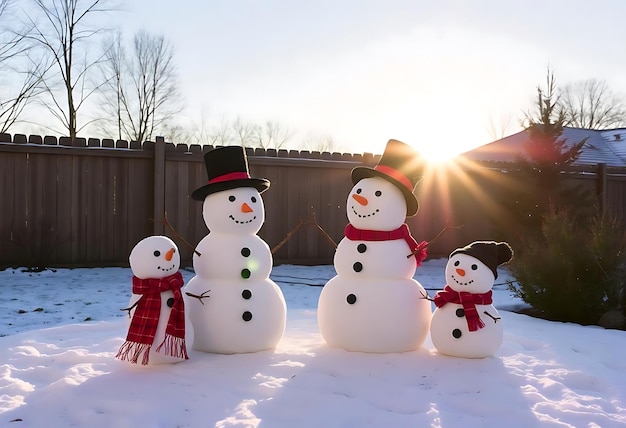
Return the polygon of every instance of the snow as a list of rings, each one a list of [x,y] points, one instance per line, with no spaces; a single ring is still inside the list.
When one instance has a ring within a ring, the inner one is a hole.
[[[9,269],[0,273],[0,427],[17,427],[280,427],[615,427],[626,426],[626,332],[537,319],[510,311],[524,304],[512,297],[503,282],[511,276],[502,268],[494,290],[494,303],[504,321],[504,342],[495,357],[475,360],[438,356],[429,337],[420,351],[395,354],[365,354],[330,348],[322,341],[316,322],[316,308],[321,286],[335,274],[333,266],[308,267],[285,265],[274,267],[271,278],[280,285],[288,305],[287,329],[276,350],[226,356],[190,350],[190,360],[176,364],[141,367],[113,359],[126,334],[125,308],[130,295],[130,268],[63,269],[33,273]],[[443,287],[445,259],[426,261],[415,276],[432,295]],[[194,272],[183,270],[187,282]]]

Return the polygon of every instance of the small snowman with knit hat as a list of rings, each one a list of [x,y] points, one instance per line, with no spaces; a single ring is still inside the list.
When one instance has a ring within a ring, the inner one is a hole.
[[[476,241],[464,247],[456,249],[450,254],[445,271],[446,285],[444,290],[437,292],[433,300],[436,306],[431,322],[430,331],[432,343],[440,354],[465,358],[483,358],[494,355],[501,345],[503,338],[503,328],[500,315],[492,303],[492,288],[498,275],[497,267],[512,260],[513,251],[507,242]]]

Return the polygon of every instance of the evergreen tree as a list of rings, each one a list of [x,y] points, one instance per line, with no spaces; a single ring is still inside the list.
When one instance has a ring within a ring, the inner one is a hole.
[[[556,320],[596,324],[603,314],[614,308],[620,308],[620,298],[623,294],[626,241],[621,221],[595,209],[592,193],[578,186],[567,186],[567,170],[579,157],[586,139],[569,145],[562,136],[566,116],[559,105],[554,76],[549,70],[546,90],[538,90],[537,115],[527,114],[525,122],[528,139],[516,163],[514,185],[509,193],[507,202],[513,222],[504,226],[509,233],[507,237],[515,249],[516,255],[510,266],[517,283],[509,285],[513,291],[533,308],[534,313]]]
[[[511,169],[512,185],[504,192],[505,198],[503,204],[510,214],[501,225],[504,234],[513,244],[520,245],[522,240],[530,236],[537,236],[540,232],[542,219],[551,207],[593,207],[592,195],[579,188],[568,187],[565,182],[567,174],[563,172],[577,160],[587,139],[569,145],[562,135],[566,120],[564,112],[559,103],[555,78],[552,72],[548,70],[545,90],[539,86],[535,113],[527,113],[523,122],[528,138],[523,147],[523,153],[519,154],[515,163]],[[588,217],[593,213],[584,209],[580,211],[581,217]]]

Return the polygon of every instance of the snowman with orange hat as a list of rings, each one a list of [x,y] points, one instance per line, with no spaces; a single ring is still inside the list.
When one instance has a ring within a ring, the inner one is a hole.
[[[209,232],[198,244],[192,260],[196,276],[191,279],[186,287],[187,295],[194,297],[189,300],[189,314],[194,330],[193,349],[206,352],[229,354],[255,352],[274,348],[283,335],[286,322],[286,304],[281,290],[269,277],[273,263],[270,248],[257,234],[264,222],[265,212],[261,193],[269,188],[270,183],[267,179],[250,177],[244,148],[240,146],[228,146],[213,149],[204,155],[205,165],[209,179],[208,183],[193,192],[191,198],[203,202],[202,215]]]

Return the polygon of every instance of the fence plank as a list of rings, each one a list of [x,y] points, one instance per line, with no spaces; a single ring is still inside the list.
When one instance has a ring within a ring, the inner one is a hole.
[[[79,249],[81,238],[84,234],[79,228],[79,222],[75,220],[79,212],[78,195],[80,188],[80,176],[75,156],[56,156],[48,154],[46,155],[55,166],[46,180],[52,183],[50,191],[52,197],[49,202],[51,211],[55,213],[54,227],[57,234],[55,250],[55,258],[69,264],[74,259],[81,256]]]
[[[19,199],[23,198],[26,192],[23,184],[17,176],[17,171],[24,170],[27,156],[27,153],[18,153],[0,152],[0,198],[1,202],[0,207],[0,268],[16,260],[16,250],[13,243],[15,233],[20,223]]]

